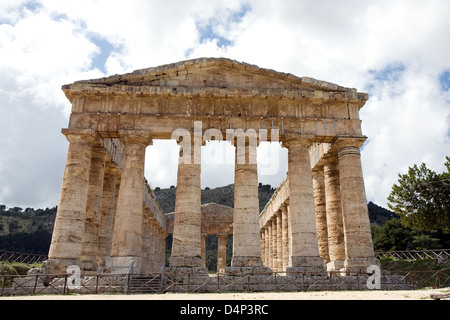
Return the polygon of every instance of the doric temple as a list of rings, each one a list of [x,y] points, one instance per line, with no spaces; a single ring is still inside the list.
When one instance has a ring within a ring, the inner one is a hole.
[[[173,234],[172,252],[165,273],[207,273],[204,263],[204,236],[210,232],[221,236],[219,254],[223,258],[224,236],[233,233],[233,249],[231,267],[219,263],[226,274],[265,273],[275,271],[290,273],[336,270],[347,271],[358,270],[377,263],[373,251],[361,163],[360,148],[366,139],[361,130],[359,111],[368,99],[367,94],[331,83],[274,71],[223,58],[201,58],[140,70],[127,74],[76,82],[62,87],[72,106],[68,128],[61,130],[70,143],[47,267],[53,273],[75,264],[85,271],[116,273],[132,272],[137,273],[160,272],[165,264],[165,239],[169,233]],[[234,208],[201,207],[201,147],[211,140],[224,140],[235,146]],[[174,139],[180,144],[175,210],[174,214],[164,215],[156,199],[145,183],[144,173],[145,149],[156,139]],[[277,141],[288,150],[288,171],[286,177],[261,213],[259,209],[256,149],[261,141]],[[205,221],[214,216],[208,227]],[[217,216],[217,212],[225,212],[223,217]]]

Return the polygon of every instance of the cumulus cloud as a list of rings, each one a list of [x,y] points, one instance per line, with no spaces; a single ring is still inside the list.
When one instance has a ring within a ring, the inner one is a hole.
[[[383,206],[399,171],[404,173],[411,164],[425,162],[437,171],[443,169],[444,158],[450,148],[449,133],[450,42],[443,40],[450,31],[450,4],[446,0],[411,1],[382,0],[368,3],[363,1],[318,1],[294,0],[278,1],[266,0],[174,1],[110,0],[5,0],[0,3],[0,112],[2,124],[0,131],[0,203],[25,206],[52,206],[57,204],[68,144],[59,130],[67,125],[70,105],[61,90],[61,85],[78,80],[99,77],[201,56],[226,57],[299,76],[308,76],[333,82],[369,93],[371,98],[360,112],[364,133],[369,139],[361,151],[368,199]],[[178,148],[166,140],[147,149],[146,175],[152,187],[176,185],[176,161],[170,160]],[[232,165],[224,166],[219,176],[217,164],[206,163],[202,169],[202,186],[212,187],[234,182]],[[279,150],[278,171],[271,175],[260,169],[260,181],[275,186],[284,177],[287,167],[286,151],[278,146],[262,146],[258,154],[263,160],[270,150]],[[211,145],[205,151],[218,152]],[[272,163],[265,163],[266,170]]]

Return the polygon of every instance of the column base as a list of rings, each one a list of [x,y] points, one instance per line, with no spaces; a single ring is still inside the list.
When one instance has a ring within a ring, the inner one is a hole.
[[[81,261],[80,263],[80,267],[82,270],[89,271],[97,271],[99,267],[97,263],[93,262],[85,261]]]
[[[105,265],[106,265],[105,269],[110,273],[115,274],[125,274],[130,273],[137,274],[141,273],[141,269],[140,265],[141,259],[140,257],[130,256],[123,257],[107,257]]]
[[[343,271],[341,270],[345,268],[345,261],[343,260],[334,260],[326,264],[326,270],[329,271]]]
[[[176,257],[171,257],[169,261],[169,266],[172,267],[185,267],[189,268],[200,267],[207,268],[203,266],[201,257],[195,256],[196,257],[192,257],[174,256]]]
[[[224,270],[225,275],[229,276],[250,275],[271,275],[273,272],[270,268],[262,266],[258,267],[254,266],[252,267],[226,267]]]
[[[41,268],[45,274],[54,275],[59,275],[64,274],[67,272],[67,268],[70,266],[75,265],[79,266],[79,261],[74,259],[48,259],[42,263],[42,267]]]
[[[370,265],[374,265],[381,266],[379,260],[374,257],[366,257],[364,258],[347,258],[344,263],[347,273],[354,272],[359,272],[366,273],[367,269]]]
[[[263,267],[263,264],[262,260],[259,256],[255,257],[249,256],[233,256],[231,262],[231,267]]]
[[[260,257],[242,256],[233,256],[231,263],[231,267],[226,267],[224,271],[226,275],[247,275],[252,274],[250,275],[265,274],[272,274],[272,270],[269,268],[264,266]]]
[[[323,258],[319,257],[301,256],[295,256],[291,258],[292,266],[286,268],[286,273],[287,275],[299,273],[310,272],[325,272],[325,268]]]

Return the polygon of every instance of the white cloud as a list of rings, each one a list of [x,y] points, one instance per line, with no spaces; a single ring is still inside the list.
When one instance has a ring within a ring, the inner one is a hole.
[[[417,1],[382,0],[368,3],[363,1],[320,1],[293,0],[279,1],[265,0],[175,1],[107,0],[53,0],[17,1],[3,0],[0,4],[0,109],[2,125],[0,129],[0,202],[9,205],[56,205],[64,167],[67,144],[59,129],[66,126],[70,105],[61,90],[61,85],[78,80],[103,76],[102,69],[110,75],[201,56],[223,56],[280,71],[329,81],[370,92],[370,99],[361,112],[363,131],[369,138],[362,152],[368,198],[383,206],[398,173],[415,163],[425,162],[437,170],[443,169],[444,156],[450,151],[449,130],[449,90],[444,90],[439,78],[450,70],[450,43],[444,39],[450,32],[450,2],[443,0]],[[158,150],[154,146],[148,149],[146,172],[153,187],[176,184],[176,163],[166,167],[172,147],[161,145]],[[233,170],[227,167],[219,176],[214,165],[204,166],[202,177],[205,186],[232,182]],[[282,150],[279,173],[260,177],[262,183],[278,183],[286,171],[286,155]],[[51,179],[41,179],[52,175],[60,175]],[[97,60],[106,65],[92,65]]]

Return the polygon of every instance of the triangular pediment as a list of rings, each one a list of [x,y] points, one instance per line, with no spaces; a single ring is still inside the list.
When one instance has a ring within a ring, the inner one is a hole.
[[[200,58],[144,69],[137,70],[128,74],[118,75],[98,79],[78,81],[74,84],[93,85],[101,85],[112,86],[116,85],[137,86],[160,87],[208,88],[237,89],[247,90],[258,89],[293,90],[343,92],[356,92],[356,89],[352,89],[339,86],[335,84],[306,77],[298,77],[291,74],[278,72],[273,70],[264,69],[254,65],[223,58]]]

